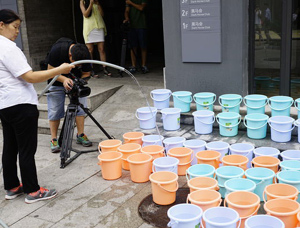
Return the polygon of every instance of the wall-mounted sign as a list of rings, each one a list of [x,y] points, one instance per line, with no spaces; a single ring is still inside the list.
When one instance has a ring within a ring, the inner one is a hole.
[[[180,0],[181,4],[180,10],[181,22],[182,53],[182,62],[221,62],[221,4],[220,0]]]

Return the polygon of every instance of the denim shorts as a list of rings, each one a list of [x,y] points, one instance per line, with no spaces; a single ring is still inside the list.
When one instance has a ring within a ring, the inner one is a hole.
[[[48,119],[51,120],[59,120],[64,117],[65,111],[65,100],[66,96],[64,87],[60,86],[51,86],[49,89],[50,92],[47,94],[48,112]],[[82,97],[84,98],[79,98],[79,102],[85,107],[87,107],[87,97]],[[78,116],[84,116],[85,114],[81,107],[78,107],[77,117]]]

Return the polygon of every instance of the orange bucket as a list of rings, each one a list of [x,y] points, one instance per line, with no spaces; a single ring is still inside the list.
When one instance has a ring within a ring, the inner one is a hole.
[[[179,158],[178,171],[178,175],[186,175],[186,170],[189,168],[194,157],[191,158],[192,153],[193,155],[193,150],[189,148],[183,147],[176,147],[168,150],[168,156],[177,158],[178,160]]]
[[[164,147],[159,145],[149,145],[141,148],[141,152],[147,154],[151,155],[153,158],[153,160],[160,157],[164,157]]]
[[[276,174],[278,171],[278,169],[280,161],[278,158],[270,156],[259,156],[252,159],[252,163],[254,166],[255,167],[261,167],[268,168],[275,172]]]
[[[98,163],[101,167],[101,169],[102,177],[107,180],[114,180],[120,178],[122,175],[122,161],[121,159],[123,155],[119,152],[108,152],[104,153],[101,153],[98,157],[99,162]]]
[[[224,200],[224,205],[226,208],[226,202],[228,205],[228,207],[233,209],[237,211],[241,219],[241,226],[239,227],[243,228],[246,219],[254,215],[256,215],[260,207],[260,198],[255,193],[243,191],[235,191],[237,192],[232,192],[227,195]]]
[[[196,153],[197,161],[198,164],[208,164],[213,166],[217,169],[219,167],[221,154],[220,152],[212,150],[205,150]]]
[[[212,207],[216,207],[220,206],[221,202],[222,202],[221,195],[219,192],[212,190],[205,189],[203,190],[198,190],[188,194],[187,199],[187,203],[192,202],[190,203],[198,206],[204,211]]]
[[[112,151],[117,151],[117,149],[122,143],[122,141],[117,139],[108,139],[110,140],[105,140],[100,142],[98,146],[99,153],[102,153]]]
[[[178,176],[176,173],[168,171],[159,171],[154,173],[153,173],[149,176],[150,182],[151,180],[152,196],[153,200],[156,204],[163,205],[169,205],[175,202],[176,198],[176,193],[178,189]]]
[[[298,212],[297,217],[299,224],[298,222],[298,226],[300,226],[300,212]]]
[[[222,158],[222,162],[224,166],[234,166],[239,167],[245,170],[247,169],[248,158],[246,156],[240,155],[227,155]]]
[[[198,190],[219,190],[218,182],[216,179],[209,177],[196,177],[189,180],[188,179],[188,184],[191,193]]]
[[[295,187],[291,185],[287,184],[279,183],[277,184],[271,184],[265,187],[263,194],[263,198],[264,202],[266,202],[265,195],[267,196],[267,200],[270,200],[280,198],[288,199],[297,200],[299,192],[299,190]]]
[[[144,135],[144,133],[140,132],[128,132],[124,134],[123,135],[124,144],[129,143],[136,143],[141,145],[141,147],[143,143],[142,139]]]
[[[120,146],[119,146],[117,150],[123,154],[122,161],[122,168],[125,170],[130,170],[129,164],[127,160],[128,157],[133,154],[140,153],[141,147],[141,145],[136,143],[129,143],[125,144],[124,144]]]
[[[297,227],[298,222],[297,215],[300,210],[300,204],[296,201],[289,199],[273,199],[268,201],[264,204],[264,208],[268,215],[271,215],[276,217],[282,220],[285,225],[286,228],[292,228]]]
[[[127,159],[128,163],[129,163],[130,169],[131,180],[134,182],[141,183],[149,181],[149,175],[151,174],[152,170],[152,160],[153,160],[152,156],[148,154],[138,153],[139,154],[134,154],[129,156]]]

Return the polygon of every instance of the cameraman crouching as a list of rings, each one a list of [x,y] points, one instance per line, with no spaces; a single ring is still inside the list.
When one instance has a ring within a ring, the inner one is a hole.
[[[65,90],[70,91],[73,85],[73,80],[67,77],[69,75],[60,75],[54,83],[49,89],[50,93],[49,92],[47,96],[48,108],[48,116],[51,134],[51,140],[50,145],[52,153],[58,153],[61,149],[58,143],[57,136],[58,128],[60,123],[60,119],[64,117],[65,109]],[[62,63],[69,63],[77,61],[82,60],[90,59],[90,54],[86,45],[77,43],[77,45],[73,40],[66,38],[61,38],[53,45],[47,57],[48,69],[50,69],[58,66]],[[82,145],[86,147],[92,146],[92,143],[87,137],[84,133],[84,117],[85,113],[79,106],[76,118],[77,134],[77,143]],[[91,68],[91,64],[82,64],[81,66],[77,66],[70,72],[78,78],[83,78],[90,77]],[[82,97],[84,98],[79,98],[79,102],[85,106],[83,107],[87,107],[87,97]],[[51,81],[50,79],[48,83]]]

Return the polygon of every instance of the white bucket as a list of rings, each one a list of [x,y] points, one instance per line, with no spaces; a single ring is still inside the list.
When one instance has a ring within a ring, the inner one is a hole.
[[[212,133],[213,129],[213,124],[215,121],[215,119],[214,112],[209,110],[199,110],[192,113],[194,117],[194,121],[195,131],[197,134],[208,134]]]
[[[189,148],[193,150],[193,152],[191,156],[192,159],[192,157],[194,158],[191,163],[191,165],[193,165],[197,164],[197,157],[195,155],[197,152],[205,150],[206,144],[206,142],[202,140],[194,139],[192,140],[186,140],[183,144],[183,146]]]
[[[270,215],[265,215],[259,214],[261,215],[255,215],[250,217],[245,220],[245,228],[281,228],[285,228],[285,226],[283,222],[278,218]]]
[[[280,154],[282,158],[283,161],[288,160],[299,160],[300,162],[300,150],[286,150],[284,151]]]
[[[187,140],[183,137],[170,137],[163,140],[163,141],[166,152],[167,154],[169,150],[169,149],[177,147],[183,147],[183,143]]]
[[[291,139],[291,133],[295,126],[294,123],[294,119],[288,116],[273,116],[269,118],[268,122],[271,129],[271,138],[273,141],[282,143],[283,142],[289,142]]]
[[[247,168],[251,168],[251,163],[253,156],[254,146],[252,144],[248,143],[235,143],[237,144],[232,144],[230,147],[230,153],[233,154],[242,155],[247,157],[248,159]]]
[[[300,144],[300,125],[299,127],[300,123],[300,119],[297,119],[294,123],[295,126],[298,127],[298,141]],[[300,112],[298,109],[298,115],[299,117],[299,112]]]
[[[168,171],[173,172],[177,174],[178,174],[178,169],[179,159],[178,159],[174,157],[161,157],[153,160],[153,165],[152,170],[153,172],[164,171]]]
[[[142,129],[152,129],[156,127],[156,120],[157,108],[153,107],[141,107],[136,110],[136,114],[135,114],[137,119],[139,120],[141,130]]]
[[[179,129],[180,127],[180,115],[181,109],[177,108],[166,108],[161,110],[162,115],[161,119],[162,117],[163,126],[164,130],[169,131],[174,131]]]
[[[223,157],[229,153],[229,149],[230,145],[226,142],[220,141],[212,141],[214,142],[210,142],[206,144],[206,149],[208,150],[212,150],[220,152],[221,154],[220,160],[222,160]],[[222,164],[219,165],[222,166]]]
[[[255,149],[254,150],[253,152],[255,157],[262,156],[270,156],[278,158],[278,156],[280,153],[281,152],[277,149],[272,147],[259,147]]]
[[[226,207],[214,207],[206,210],[203,214],[203,219],[205,222],[206,228],[239,228],[240,226],[241,220],[238,213],[233,209]]]
[[[163,143],[162,142],[164,138],[162,135],[145,135],[147,136],[143,136],[142,139],[143,142],[142,147],[150,145],[158,145],[163,146]]]
[[[168,89],[156,89],[151,91],[150,95],[154,103],[154,107],[155,107],[160,110],[160,109],[169,108],[169,103],[172,92]]]

